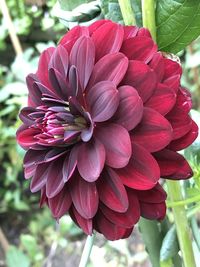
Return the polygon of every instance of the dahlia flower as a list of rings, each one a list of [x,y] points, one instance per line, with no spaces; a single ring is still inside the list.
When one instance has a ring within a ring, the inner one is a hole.
[[[177,153],[191,144],[197,136],[197,126],[188,114],[191,108],[191,97],[188,91],[180,85],[180,79],[182,72],[181,66],[176,62],[163,56],[152,39],[147,29],[130,26],[123,26],[107,20],[101,20],[88,27],[77,26],[68,32],[61,40],[56,48],[52,47],[45,50],[40,57],[37,73],[28,75],[27,84],[29,92],[28,101],[28,106],[22,109],[19,116],[24,124],[18,129],[17,136],[18,143],[27,151],[24,159],[25,179],[32,178],[30,188],[32,192],[41,191],[41,205],[47,203],[54,217],[58,219],[68,212],[77,225],[87,234],[92,234],[94,229],[104,235],[107,239],[112,240],[129,237],[134,226],[141,216],[150,219],[164,219],[166,209],[165,202],[166,194],[159,184],[159,177],[173,179],[186,179],[192,176],[192,170],[183,156]]]

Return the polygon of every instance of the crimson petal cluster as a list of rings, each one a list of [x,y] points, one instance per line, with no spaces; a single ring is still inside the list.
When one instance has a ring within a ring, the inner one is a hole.
[[[18,129],[17,136],[18,143],[27,151],[24,159],[25,179],[32,178],[30,188],[32,192],[41,191],[41,205],[47,203],[53,215],[57,219],[68,213],[77,225],[86,233],[91,235],[94,229],[103,234],[107,239],[112,240],[129,237],[134,226],[141,216],[150,219],[164,219],[166,209],[165,202],[166,194],[158,182],[160,177],[172,179],[186,179],[192,176],[192,170],[183,156],[177,153],[191,144],[197,136],[198,128],[188,114],[191,108],[191,97],[188,91],[180,86],[180,79],[182,72],[181,66],[176,62],[163,56],[158,50],[147,29],[130,26],[123,26],[107,20],[101,20],[88,27],[77,26],[67,33],[56,48],[48,48],[41,55],[37,72],[27,76],[27,84],[29,92],[28,106],[22,109],[19,116],[24,124]]]

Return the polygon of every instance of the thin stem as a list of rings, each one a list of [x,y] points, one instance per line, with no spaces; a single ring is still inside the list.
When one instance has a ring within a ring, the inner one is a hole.
[[[0,0],[0,7],[2,11],[3,16],[7,24],[7,27],[9,32],[10,38],[14,48],[16,55],[21,55],[23,53],[21,45],[17,35],[16,32],[15,28],[10,15],[7,5],[5,0]]]
[[[88,235],[84,248],[81,258],[81,260],[79,266],[80,267],[86,267],[88,263],[90,256],[92,248],[94,241],[94,236],[96,235],[92,234],[94,235]]]
[[[189,226],[184,206],[178,206],[172,208],[178,237],[180,247],[182,254],[184,265],[186,267],[196,267],[194,256],[192,248],[192,241],[191,239]],[[178,181],[172,181],[168,180],[167,183],[169,197],[170,197],[171,201],[182,201],[183,198],[181,190],[180,182]]]
[[[168,201],[167,203],[167,207],[170,208],[180,206],[182,206],[194,203],[195,202],[199,202],[200,200],[200,195],[199,195],[186,199],[184,199],[180,201],[173,201],[175,202]]]
[[[129,0],[118,0],[118,1],[121,11],[125,25],[136,25],[136,22],[133,10],[131,5],[131,1]]]
[[[156,31],[155,14],[155,1],[153,0],[142,0],[142,14],[143,26],[149,29],[150,33],[151,32],[152,37],[156,42]]]

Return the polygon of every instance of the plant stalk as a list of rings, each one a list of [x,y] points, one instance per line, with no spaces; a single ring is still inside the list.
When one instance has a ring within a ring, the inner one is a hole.
[[[148,28],[155,42],[156,40],[156,31],[155,14],[155,0],[142,0],[142,13],[143,27],[144,27]]]
[[[80,262],[79,267],[86,267],[88,263],[90,256],[94,241],[94,236],[96,235],[92,234],[94,235],[88,235],[83,251]]]
[[[186,211],[184,206],[177,206],[172,208],[175,223],[180,247],[182,255],[183,261],[185,267],[196,267],[193,251],[192,246],[192,242],[191,237],[190,230],[186,214]],[[168,194],[172,202],[173,201],[182,201],[183,199],[180,182],[178,181],[172,181],[168,180],[167,183],[168,190]]]
[[[136,25],[136,22],[133,10],[131,5],[131,1],[129,0],[118,0],[119,5],[121,10],[122,15],[125,25]]]

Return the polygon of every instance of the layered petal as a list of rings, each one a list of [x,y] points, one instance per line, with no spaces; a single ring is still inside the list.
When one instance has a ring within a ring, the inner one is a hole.
[[[191,177],[193,173],[190,166],[183,156],[175,152],[168,149],[165,149],[159,152],[155,153],[154,152],[154,156],[159,165],[161,174],[161,177],[165,177],[169,179],[187,179]]]
[[[106,159],[105,161],[108,166],[115,168],[121,168],[126,166],[127,165],[132,153],[130,137],[128,131],[124,128],[121,126],[117,124],[109,123],[111,124],[106,124],[102,127],[96,128],[95,135],[100,141],[104,146],[106,154]]]
[[[105,149],[103,145],[99,140],[95,139],[96,140],[93,140],[88,143],[84,143],[80,145],[78,153],[78,160],[77,164],[78,170],[80,174],[83,178],[84,179],[89,182],[93,182],[98,179],[102,170],[104,166],[106,156]]]
[[[77,40],[72,49],[70,55],[70,63],[76,67],[78,73],[78,77],[82,90],[84,91],[90,78],[94,65],[95,55],[95,47],[93,42],[91,38],[90,37],[82,36]]]
[[[113,83],[108,81],[103,81],[96,84],[91,88],[86,96],[86,98],[90,111],[93,121],[98,122],[102,122],[107,120],[111,118],[116,111],[118,107],[119,103],[119,96],[118,91]]]
[[[116,86],[120,83],[124,76],[127,70],[128,66],[128,59],[121,53],[113,53],[115,54],[110,54],[106,55],[97,62],[94,67],[89,83],[88,88],[90,88],[96,84],[101,81],[109,81],[113,82]]]
[[[94,217],[97,211],[98,207],[99,197],[98,199],[98,194],[96,186],[94,182],[87,182],[83,179],[77,174],[78,175],[75,175],[70,188],[71,189],[70,191],[73,203],[76,209],[81,216],[86,219],[89,219]]]
[[[129,131],[135,128],[137,124],[141,121],[143,113],[143,104],[142,100],[135,89],[133,87],[129,86],[122,86],[118,88],[119,94],[119,105],[116,113],[113,119],[113,122],[121,125]]]
[[[157,46],[152,39],[152,38],[145,36],[137,36],[128,39],[124,41],[120,51],[124,54],[130,59],[128,60],[137,60],[145,62],[143,63],[148,63],[153,57],[157,50]]]
[[[121,169],[115,170],[118,175],[123,183],[125,185],[131,188],[139,190],[145,190],[150,189],[155,186],[158,181],[160,177],[160,172],[159,167],[156,161],[150,153],[141,146],[133,142],[132,147],[133,153],[131,158],[127,166],[126,167]]]
[[[119,24],[114,23],[110,21],[110,22],[102,24],[102,25],[95,30],[91,36],[94,42],[95,46],[96,61],[97,61],[104,56],[108,54],[117,52],[119,51],[122,44],[123,39],[124,35],[123,27]]]
[[[145,148],[150,152],[153,152],[158,151],[165,147],[169,144],[172,139],[172,128],[169,122],[161,115],[157,112],[150,108],[144,108],[144,110],[143,117],[141,122],[133,132],[132,137],[131,136],[132,141],[143,146]]]
[[[124,186],[119,177],[112,169],[108,168],[106,169],[105,169],[101,175],[100,179],[97,182],[97,186],[100,200],[103,203],[109,208],[114,211],[123,213],[127,211],[128,207],[128,198],[127,193]]]
[[[143,102],[146,102],[153,93],[156,87],[157,82],[156,80],[156,76],[153,70],[149,68],[146,64],[140,61],[135,60],[131,60],[130,62],[129,60],[129,65],[127,71],[121,84],[129,85],[135,88],[137,91],[140,97],[142,98]]]

